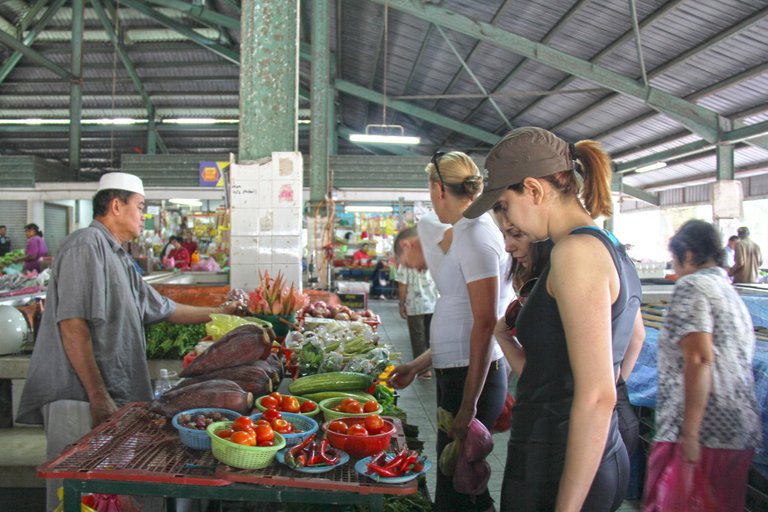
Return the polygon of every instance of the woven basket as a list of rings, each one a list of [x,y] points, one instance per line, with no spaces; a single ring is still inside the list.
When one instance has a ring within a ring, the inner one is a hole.
[[[314,411],[309,412],[305,413],[296,413],[304,416],[313,417],[320,413],[320,408],[316,407]],[[261,405],[261,400],[265,397],[263,396],[258,398],[255,402],[256,408],[263,412],[266,411],[266,407]],[[317,407],[317,404],[311,400],[299,396],[289,395],[282,395],[285,396],[293,396],[298,399],[300,405],[307,401],[314,403]],[[293,414],[292,412],[287,414]]]
[[[199,414],[208,414],[218,412],[227,419],[233,420],[240,416],[240,413],[228,409],[218,408],[198,408],[180,412],[172,418],[172,424],[177,429],[182,444],[190,448],[198,450],[211,450],[211,440],[206,431],[207,430],[194,429],[183,426],[179,423],[179,419],[182,414],[188,414],[194,417]]]
[[[318,424],[315,420],[304,415],[288,413],[281,413],[283,419],[292,424],[294,428],[298,428],[304,432],[298,433],[281,434],[285,441],[287,446],[294,446],[299,444],[312,434],[317,432],[319,428]],[[262,413],[257,413],[250,416],[254,422],[262,418]]]
[[[212,453],[216,459],[230,466],[241,469],[262,469],[271,465],[275,458],[277,452],[286,446],[284,438],[278,433],[274,433],[274,446],[268,447],[254,447],[237,444],[221,438],[216,435],[216,431],[231,427],[232,421],[227,422],[216,422],[208,426],[206,431],[212,442]]]
[[[328,421],[341,418],[364,418],[371,414],[381,414],[383,410],[382,406],[379,404],[377,410],[372,412],[366,412],[358,414],[353,414],[335,411],[332,408],[340,404],[346,398],[340,397],[335,398],[329,398],[320,402],[319,408],[323,413],[324,419]]]

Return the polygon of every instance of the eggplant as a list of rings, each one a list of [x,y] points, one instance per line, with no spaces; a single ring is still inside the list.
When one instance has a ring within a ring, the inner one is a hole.
[[[180,377],[192,377],[204,374],[216,370],[244,365],[265,359],[271,354],[271,342],[266,331],[256,324],[245,324],[234,329],[229,332],[193,360],[191,364],[180,373]]]

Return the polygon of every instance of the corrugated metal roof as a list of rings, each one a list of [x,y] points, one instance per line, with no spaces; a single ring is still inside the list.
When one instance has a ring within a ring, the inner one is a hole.
[[[656,113],[639,98],[611,93],[599,80],[573,77],[564,70],[515,54],[506,48],[441,26],[440,15],[426,21],[388,6],[386,94],[389,98],[418,95],[429,97],[403,101],[472,127],[501,135],[512,125],[537,125],[552,129],[570,141],[598,136],[606,149],[627,161],[701,139],[670,117]],[[764,0],[642,0],[637,2],[644,63],[654,87],[679,97],[692,95],[694,103],[747,125],[768,121],[768,7]],[[631,80],[639,79],[641,72],[627,0],[444,0],[425,4],[494,26],[596,64]],[[118,11],[128,56],[161,117],[237,117],[239,67],[147,16],[123,5]],[[330,1],[329,40],[337,67],[335,77],[379,93],[384,92],[383,6],[381,0]],[[146,116],[146,106],[117,56],[90,4],[86,3],[83,95],[84,117]],[[68,117],[69,84],[25,57],[0,84],[0,118]],[[489,144],[408,112],[389,107],[386,122],[402,124],[407,132],[422,135],[422,145],[411,149],[425,156],[437,149],[463,148],[481,156]],[[81,159],[90,166],[119,166],[120,152],[144,149],[146,134],[139,131],[121,132],[106,129],[85,134]],[[69,150],[66,134],[0,128],[0,154],[32,154],[66,161]],[[225,154],[237,148],[237,129],[171,130],[166,125],[161,133],[171,153],[203,151]],[[625,183],[642,188],[706,175],[714,171],[714,158],[707,153],[674,161],[664,170],[625,176]],[[53,62],[69,68],[71,7],[66,3],[31,47]],[[339,92],[337,110],[342,126],[362,131],[367,123],[382,123],[382,105]],[[222,29],[175,9],[154,7],[157,11],[236,52],[240,36],[239,30]],[[0,3],[0,29],[11,34],[32,4],[11,0]],[[736,152],[736,168],[768,162],[768,149],[740,145]],[[313,2],[302,2],[300,37],[311,45]],[[239,12],[229,1],[215,0],[205,3],[206,9],[237,19]],[[338,143],[341,154],[387,153],[342,141]],[[311,63],[302,59],[298,70],[302,87],[311,87]],[[451,44],[503,113],[502,118],[454,53]],[[299,132],[300,148],[308,152],[308,131]],[[0,44],[0,67],[12,52]],[[302,109],[312,106],[303,99]]]

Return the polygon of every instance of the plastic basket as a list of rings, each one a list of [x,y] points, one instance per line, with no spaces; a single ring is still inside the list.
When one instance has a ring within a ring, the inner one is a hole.
[[[325,420],[330,420],[344,418],[362,418],[362,419],[371,414],[382,414],[383,409],[380,403],[376,411],[360,413],[361,414],[352,414],[333,410],[333,408],[341,403],[346,398],[342,397],[337,397],[335,398],[329,398],[320,402],[319,407],[323,414]]]
[[[384,420],[385,427],[382,433],[363,436],[352,436],[336,432],[327,428],[332,420],[328,420],[323,426],[330,444],[335,448],[339,449],[358,459],[372,455],[386,449],[390,446],[391,439],[396,431],[395,425],[390,421]],[[365,420],[363,418],[349,417],[342,417],[338,420],[345,422],[349,426],[356,424],[364,424]]]
[[[320,413],[320,408],[317,403],[313,401],[299,396],[289,395],[282,395],[285,396],[293,396],[298,399],[300,405],[307,401],[315,403],[316,407],[314,411],[309,412],[305,413],[296,413],[304,416],[311,417],[315,416]],[[255,401],[255,405],[258,410],[262,412],[266,411],[266,407],[262,406],[261,402],[264,397],[265,396],[261,396]],[[295,414],[293,413],[286,413],[289,414]]]
[[[213,423],[207,427],[206,431],[212,442],[212,453],[216,459],[230,466],[241,469],[262,469],[271,465],[275,458],[277,452],[286,446],[285,439],[278,433],[274,434],[274,446],[268,447],[254,447],[237,444],[221,438],[216,435],[216,431],[231,427],[232,421]]]
[[[281,413],[283,419],[292,424],[294,428],[302,429],[302,432],[298,433],[281,434],[285,441],[287,446],[294,446],[299,444],[312,434],[317,432],[319,428],[318,423],[313,419],[305,415],[288,413]],[[262,418],[262,413],[257,413],[250,416],[254,422]]]
[[[218,408],[195,408],[177,413],[172,419],[172,424],[177,429],[182,444],[190,448],[198,450],[211,450],[211,441],[206,430],[194,429],[182,426],[179,421],[180,415],[187,414],[194,416],[200,414],[208,414],[218,412],[228,419],[233,420],[240,416],[240,413],[228,409]]]

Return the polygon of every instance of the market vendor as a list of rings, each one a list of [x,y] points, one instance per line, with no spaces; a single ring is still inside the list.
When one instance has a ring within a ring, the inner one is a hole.
[[[59,245],[46,296],[46,308],[32,354],[28,375],[19,407],[17,420],[22,423],[43,424],[46,432],[48,459],[56,456],[66,447],[103,422],[121,406],[130,402],[152,400],[152,389],[145,351],[144,325],[166,320],[174,323],[187,324],[207,322],[211,313],[235,313],[242,304],[229,302],[217,307],[195,307],[176,303],[160,294],[142,280],[135,270],[121,244],[142,234],[145,203],[143,184],[137,176],[123,173],[109,173],[102,176],[93,202],[94,220],[88,227],[73,232]],[[59,503],[55,492],[62,482],[48,479],[47,510],[51,510]]]
[[[353,254],[352,258],[354,264],[358,264],[367,263],[371,257],[368,251],[370,246],[367,243],[362,245],[362,247]]]

